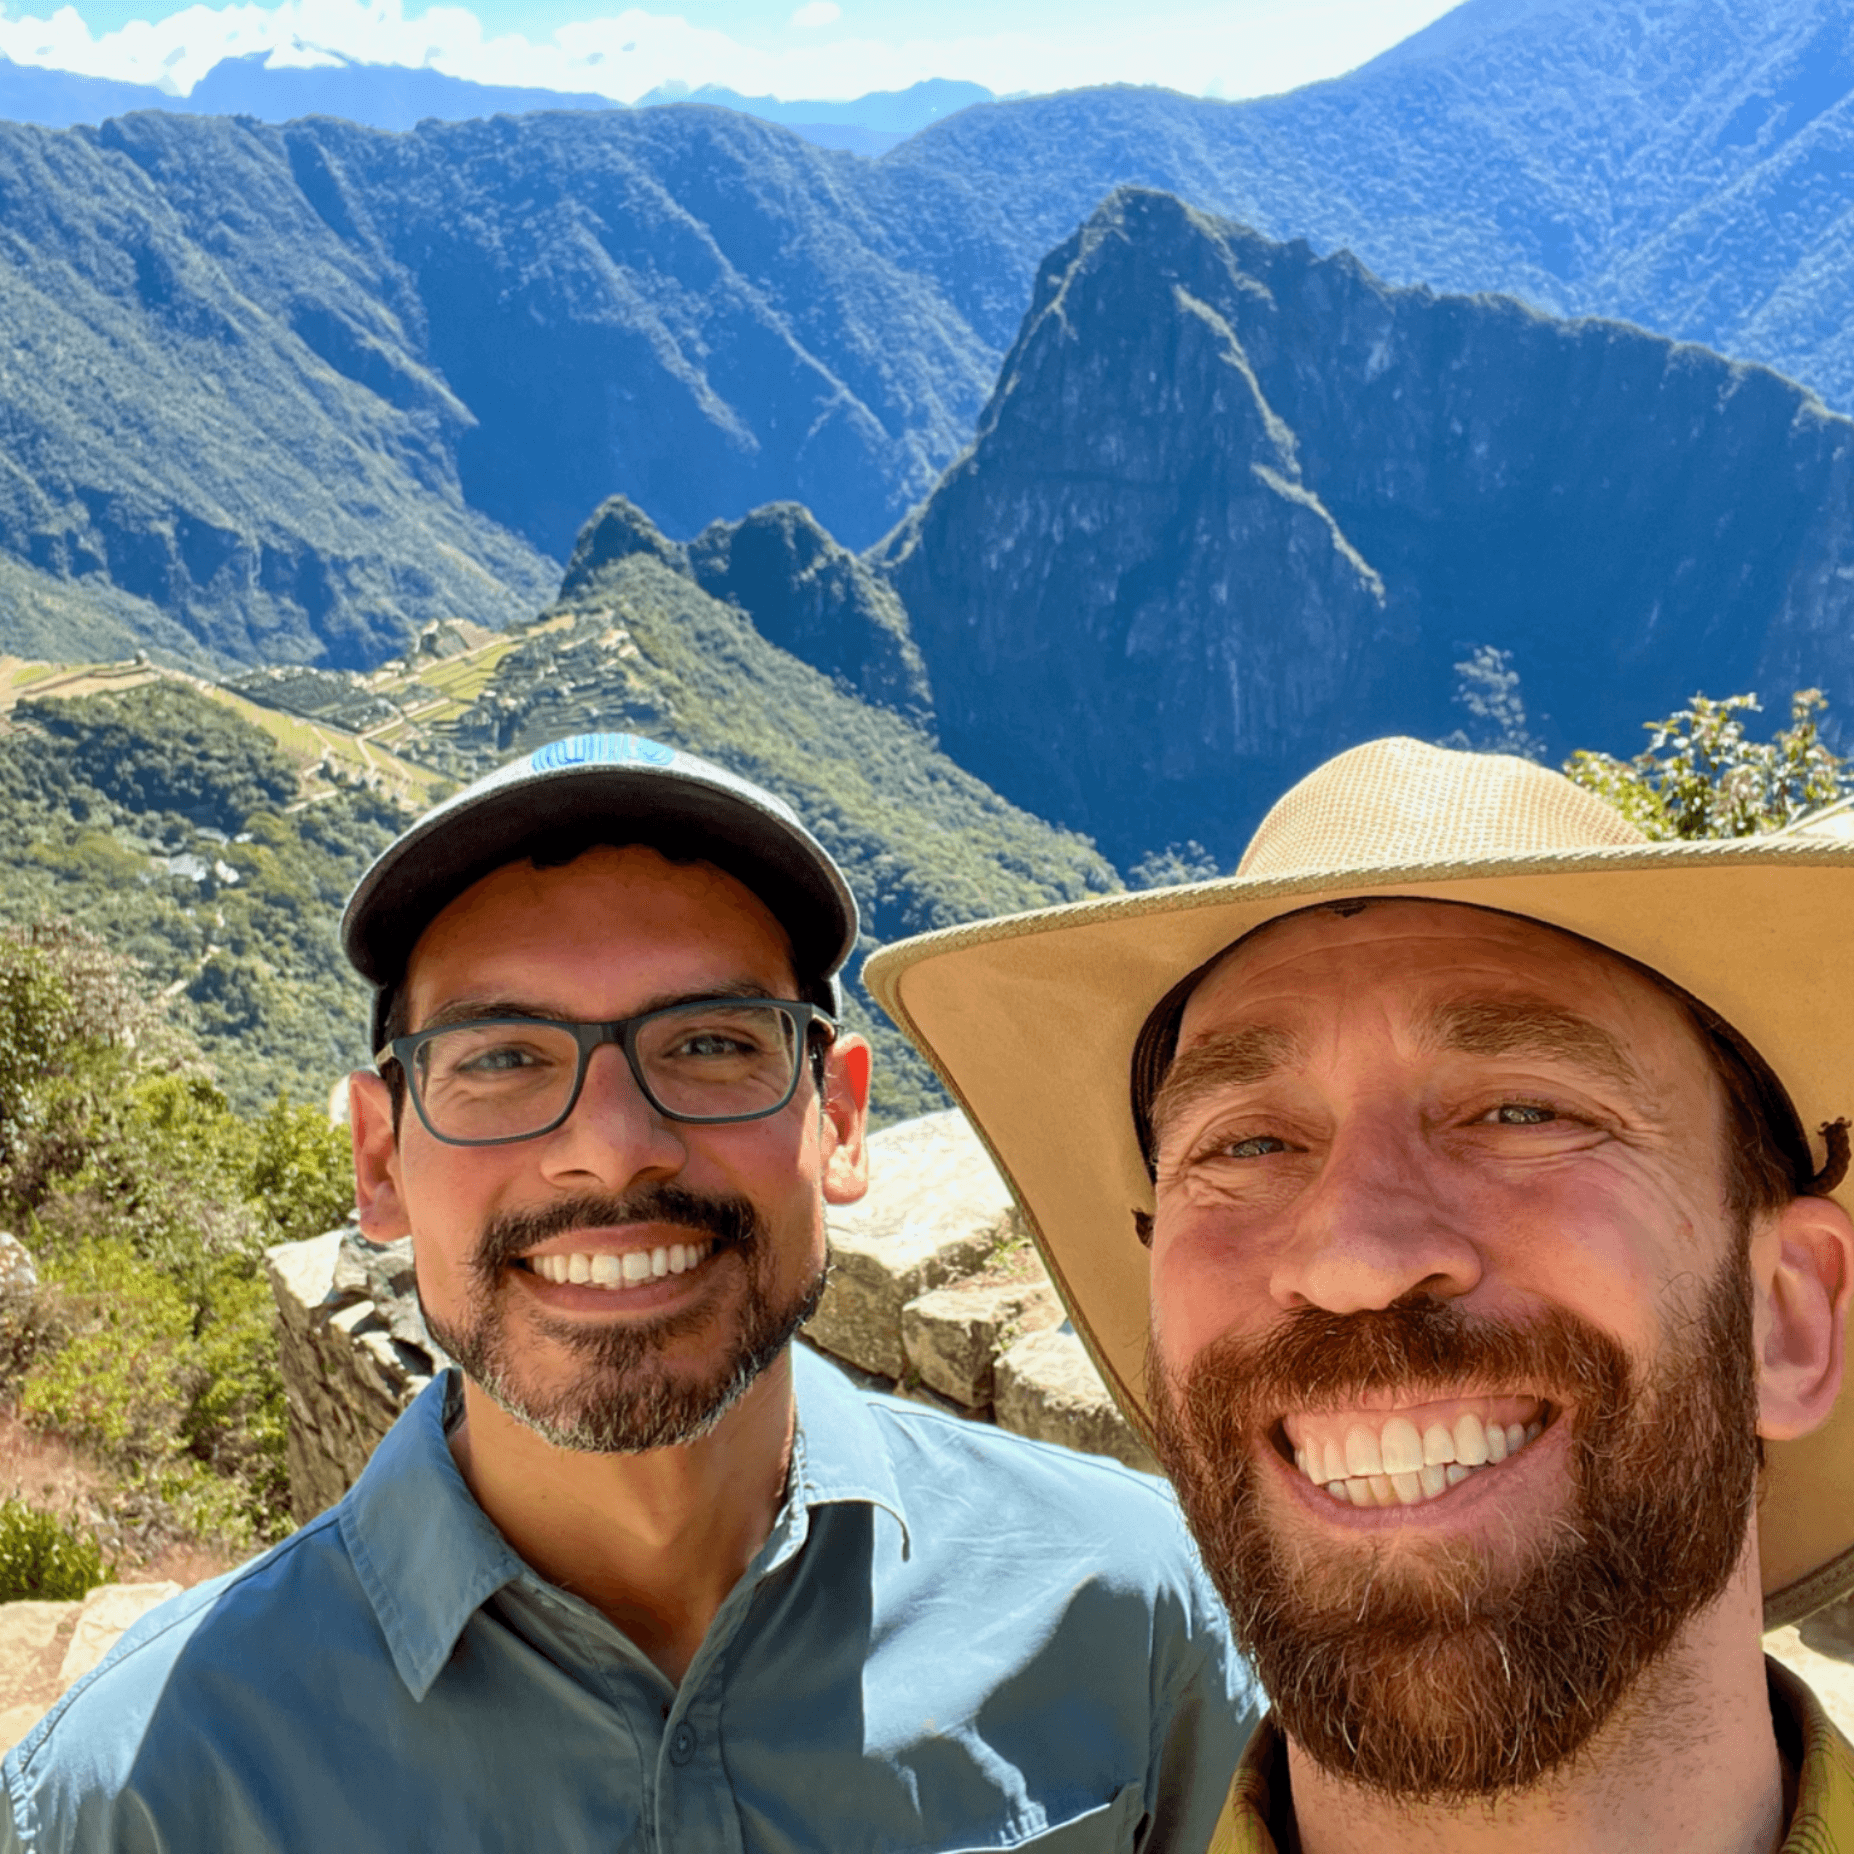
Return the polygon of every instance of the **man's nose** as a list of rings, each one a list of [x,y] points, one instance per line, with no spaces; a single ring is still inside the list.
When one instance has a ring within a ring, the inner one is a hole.
[[[564,1124],[542,1140],[542,1168],[549,1177],[567,1181],[591,1179],[616,1192],[642,1179],[671,1177],[681,1170],[688,1156],[680,1124],[665,1118],[643,1094],[620,1048],[608,1043],[592,1052],[579,1098]]]
[[[1448,1189],[1442,1162],[1426,1145],[1419,1128],[1401,1116],[1385,1115],[1343,1128],[1332,1143],[1317,1179],[1301,1199],[1289,1242],[1277,1255],[1270,1278],[1271,1295],[1283,1309],[1312,1306],[1340,1315],[1385,1308],[1413,1292],[1446,1299],[1468,1294],[1481,1282],[1483,1257],[1467,1226],[1457,1195]]]

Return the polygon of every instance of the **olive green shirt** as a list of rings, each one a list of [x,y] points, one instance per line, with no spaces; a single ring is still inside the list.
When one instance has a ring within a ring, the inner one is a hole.
[[[1797,1774],[1797,1801],[1780,1854],[1854,1854],[1854,1749],[1804,1682],[1782,1665],[1767,1659],[1771,1704],[1780,1745]],[[1291,1828],[1286,1739],[1270,1717],[1252,1735],[1206,1854],[1280,1854],[1299,1845]]]

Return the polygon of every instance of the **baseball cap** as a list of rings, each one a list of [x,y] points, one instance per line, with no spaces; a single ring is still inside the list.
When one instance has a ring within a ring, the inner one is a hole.
[[[761,898],[791,939],[796,973],[815,1001],[840,1011],[841,993],[836,975],[856,943],[857,906],[842,872],[789,806],[766,790],[703,758],[630,733],[584,733],[548,743],[474,782],[420,818],[373,862],[350,896],[340,924],[343,949],[354,968],[375,987],[373,1046],[383,1042],[388,1005],[420,934],[447,905],[490,872],[545,849],[550,840],[644,842],[679,860],[710,861]]]

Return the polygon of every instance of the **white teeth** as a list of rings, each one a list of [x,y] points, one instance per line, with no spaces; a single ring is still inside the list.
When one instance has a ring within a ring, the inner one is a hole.
[[[1455,1459],[1467,1468],[1478,1468],[1487,1458],[1487,1431],[1482,1427],[1480,1418],[1471,1410],[1465,1410],[1455,1420]]]
[[[707,1257],[711,1244],[672,1244],[651,1250],[540,1255],[529,1258],[533,1272],[549,1282],[590,1285],[614,1292],[667,1276],[693,1270]]]
[[[1404,1476],[1414,1477],[1424,1465],[1424,1451],[1422,1437],[1412,1423],[1402,1416],[1392,1416],[1383,1425],[1380,1438],[1380,1450],[1384,1471],[1393,1477]]]
[[[1348,1479],[1383,1475],[1383,1465],[1377,1436],[1361,1425],[1354,1425],[1345,1433],[1344,1446]]]
[[[1539,1418],[1528,1424],[1484,1422],[1476,1412],[1464,1411],[1451,1426],[1434,1420],[1420,1433],[1413,1421],[1399,1413],[1387,1416],[1375,1433],[1362,1422],[1347,1426],[1342,1445],[1329,1433],[1304,1440],[1292,1449],[1296,1469],[1337,1501],[1367,1508],[1417,1504],[1437,1497],[1460,1484],[1480,1468],[1503,1461],[1540,1437],[1544,1426]]]

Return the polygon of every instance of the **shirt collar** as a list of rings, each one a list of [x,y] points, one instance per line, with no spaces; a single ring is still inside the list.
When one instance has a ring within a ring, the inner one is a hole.
[[[1768,1657],[1766,1663],[1773,1714],[1802,1748],[1796,1806],[1779,1854],[1854,1854],[1854,1750],[1807,1685],[1790,1670]],[[1270,1715],[1262,1720],[1245,1749],[1207,1854],[1277,1854],[1278,1810],[1287,1808],[1286,1739]]]
[[[461,1394],[458,1374],[448,1370],[423,1390],[383,1439],[338,1511],[341,1534],[403,1681],[415,1700],[423,1699],[477,1608],[527,1569],[470,1493],[450,1453],[447,1432],[448,1405]]]
[[[867,1394],[805,1344],[796,1342],[791,1349],[797,1413],[789,1504],[807,1508],[830,1503],[861,1502],[878,1506],[893,1516],[901,1528],[904,1556],[910,1543],[908,1519],[883,1426],[872,1409]]]
[[[389,1431],[339,1510],[341,1535],[387,1642],[399,1675],[415,1699],[423,1699],[476,1610],[507,1583],[533,1575],[471,1495],[450,1453],[447,1430],[452,1402],[462,1391],[454,1369],[433,1380]],[[909,1547],[908,1521],[885,1437],[865,1394],[803,1344],[792,1345],[796,1417],[790,1492],[757,1565],[762,1572],[791,1556],[805,1541],[809,1509],[829,1503],[861,1502],[880,1506],[900,1524],[904,1555]]]
[[[1796,1806],[1782,1848],[1782,1854],[1827,1854],[1830,1850],[1854,1851],[1854,1748],[1830,1718],[1816,1695],[1794,1672],[1768,1657],[1766,1661],[1773,1712],[1782,1720],[1786,1714],[1802,1747]]]

